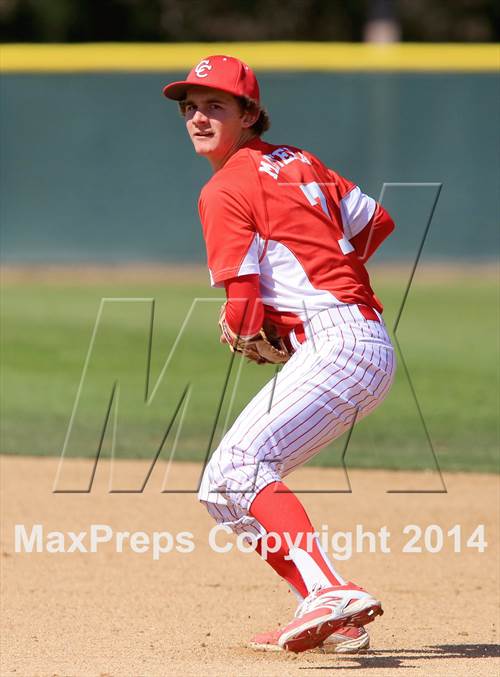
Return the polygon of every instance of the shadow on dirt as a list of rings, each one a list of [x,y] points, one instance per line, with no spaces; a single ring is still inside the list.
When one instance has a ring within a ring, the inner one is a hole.
[[[414,669],[419,665],[413,665],[409,663],[419,663],[420,661],[431,660],[462,658],[487,658],[500,657],[500,645],[494,644],[441,644],[422,649],[415,649],[370,651],[365,654],[351,655],[345,655],[341,658],[357,664],[346,665],[336,659],[335,664],[316,666],[310,666],[298,669],[317,670],[352,670],[376,668],[389,668]]]

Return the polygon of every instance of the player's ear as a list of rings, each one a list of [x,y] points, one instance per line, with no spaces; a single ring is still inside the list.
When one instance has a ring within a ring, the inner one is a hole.
[[[249,128],[253,126],[258,119],[259,115],[259,111],[252,110],[248,110],[243,113],[242,118],[242,123],[244,128]]]
[[[258,119],[260,114],[260,110],[256,104],[250,100],[243,98],[238,99],[238,104],[239,102],[241,112],[242,126],[245,128],[249,128],[253,126]]]
[[[242,124],[244,128],[249,128],[253,126],[258,119],[260,112],[256,109],[251,108],[246,110],[242,114]]]

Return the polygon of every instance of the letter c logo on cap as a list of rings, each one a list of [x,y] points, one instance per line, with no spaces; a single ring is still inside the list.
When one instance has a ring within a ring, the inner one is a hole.
[[[209,60],[205,59],[204,58],[195,68],[195,72],[198,78],[203,78],[208,76],[208,72],[204,72],[212,70],[212,66],[210,64]]]

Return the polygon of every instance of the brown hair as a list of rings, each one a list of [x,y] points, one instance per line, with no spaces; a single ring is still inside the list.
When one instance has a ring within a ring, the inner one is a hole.
[[[250,128],[257,136],[260,136],[269,129],[271,124],[269,115],[266,110],[257,103],[257,102],[250,98],[245,96],[234,96],[239,105],[242,113],[249,112],[259,112],[258,118]],[[184,118],[185,114],[185,101],[179,101],[179,109],[180,113]]]

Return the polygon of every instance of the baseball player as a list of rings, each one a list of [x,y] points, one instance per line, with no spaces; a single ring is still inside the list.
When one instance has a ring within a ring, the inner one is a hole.
[[[243,410],[210,459],[203,476],[198,498],[216,521],[255,541],[257,550],[290,587],[300,601],[295,617],[279,629],[253,638],[252,647],[300,652],[318,647],[339,652],[354,652],[368,647],[369,639],[364,626],[383,613],[380,601],[338,573],[324,550],[301,502],[283,483],[283,478],[317,454],[325,446],[382,403],[391,385],[395,367],[394,352],[382,318],[382,306],[372,290],[364,264],[395,227],[384,208],[309,152],[287,144],[273,145],[260,139],[269,126],[269,117],[261,105],[257,80],[249,66],[231,56],[217,55],[203,58],[183,81],[166,85],[164,95],[178,102],[196,153],[208,159],[214,174],[201,191],[199,207],[212,286],[225,288],[227,300],[220,313],[221,342],[259,364],[281,364],[281,368]]]

